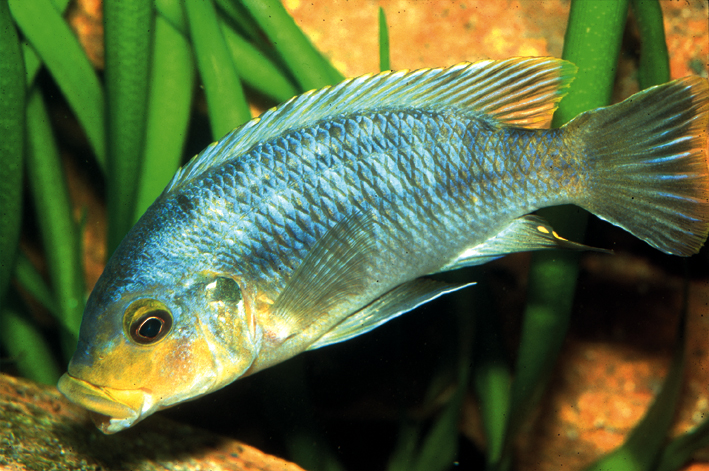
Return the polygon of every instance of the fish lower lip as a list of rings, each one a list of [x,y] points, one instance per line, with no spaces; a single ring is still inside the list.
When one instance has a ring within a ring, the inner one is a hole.
[[[142,408],[146,398],[146,393],[141,390],[118,390],[97,386],[72,376],[67,373],[60,378],[57,386],[60,392],[71,401],[76,403],[92,412],[92,418],[95,424],[105,433],[113,433],[128,427],[140,419]]]

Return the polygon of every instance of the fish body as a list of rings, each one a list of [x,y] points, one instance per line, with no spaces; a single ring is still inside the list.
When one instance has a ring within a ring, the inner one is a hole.
[[[182,169],[118,247],[91,294],[82,323],[78,348],[58,387],[68,397],[97,413],[97,424],[109,434],[130,426],[156,410],[200,396],[299,353],[357,336],[433,298],[465,286],[431,281],[425,275],[483,263],[512,252],[553,248],[582,249],[587,247],[560,238],[546,222],[530,213],[542,207],[572,203],[626,229],[664,252],[687,256],[699,250],[709,231],[709,169],[707,165],[707,123],[709,111],[709,87],[706,80],[694,76],[640,93],[622,103],[583,114],[561,129],[543,129],[576,72],[572,63],[547,58],[522,58],[416,71],[390,72],[348,80],[337,86],[304,94],[244,125],[211,146]]]

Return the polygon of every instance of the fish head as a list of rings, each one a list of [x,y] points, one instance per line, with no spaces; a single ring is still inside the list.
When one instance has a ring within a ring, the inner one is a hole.
[[[143,273],[135,267],[135,260],[147,261],[134,253],[122,256],[120,246],[89,297],[82,321],[77,349],[72,358],[67,371],[61,378],[57,387],[68,399],[91,411],[94,422],[105,433],[114,433],[129,427],[155,412],[184,401],[194,399],[224,386],[246,373],[258,353],[254,323],[237,279],[227,274],[207,270],[191,271],[200,264],[182,260],[170,267],[169,257],[142,264]]]

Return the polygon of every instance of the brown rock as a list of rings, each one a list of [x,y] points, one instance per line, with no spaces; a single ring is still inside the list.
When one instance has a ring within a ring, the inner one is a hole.
[[[86,411],[70,403],[53,387],[40,385],[26,380],[0,374],[0,470],[16,471],[77,470],[106,471],[129,470],[136,471],[167,470],[296,471],[303,471],[296,465],[263,453],[238,441],[187,426],[159,417],[154,417],[132,429],[113,435],[103,435],[92,423]]]

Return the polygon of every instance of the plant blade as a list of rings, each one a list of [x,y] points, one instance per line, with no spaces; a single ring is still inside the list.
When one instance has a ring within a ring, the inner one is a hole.
[[[23,33],[52,75],[87,135],[88,140],[100,166],[105,165],[106,142],[104,126],[104,106],[103,91],[98,78],[81,46],[66,22],[50,0],[36,0],[30,1],[10,0],[10,7],[14,18]],[[30,58],[28,71],[34,76],[40,63]]]
[[[215,9],[211,0],[187,0],[185,4],[191,36],[200,75],[205,88],[211,127],[214,140],[219,139],[239,125],[250,119],[250,113],[235,66],[232,61],[228,51],[218,23]]]
[[[506,434],[506,450],[510,450],[511,444],[521,424],[538,401],[550,376],[568,327],[578,271],[578,252],[537,252],[532,254],[532,264],[530,268],[527,306],[525,310],[520,345],[511,392],[511,406]],[[576,64],[579,70],[568,94],[561,103],[553,119],[553,126],[559,126],[584,111],[609,104],[629,1],[601,2],[590,0],[572,0],[562,57]],[[539,214],[546,219],[567,239],[582,241],[588,214],[575,207],[557,207],[540,210]]]
[[[39,90],[35,86],[30,92],[27,105],[27,130],[28,134],[27,171],[30,188],[34,201],[54,297],[57,304],[58,322],[65,328],[63,346],[67,359],[74,351],[84,307],[84,289],[78,231],[73,218],[69,196],[58,150],[51,130],[49,117]]]
[[[391,67],[390,62],[390,50],[389,35],[386,17],[386,15],[384,10],[380,5],[378,18],[379,20],[379,49],[380,67],[380,71],[390,70]]]
[[[685,278],[682,309],[677,330],[677,338],[670,367],[662,387],[660,391],[642,419],[631,431],[623,445],[587,468],[587,471],[602,471],[610,469],[616,469],[620,471],[651,471],[655,469],[656,460],[660,456],[665,438],[673,419],[677,402],[681,391],[684,369],[686,361],[685,335],[689,296],[689,280],[686,260],[685,265]]]
[[[30,295],[54,316],[57,320],[59,316],[57,309],[57,304],[51,291],[43,278],[24,253],[20,252],[17,257],[14,274],[15,279],[20,287],[27,291]]]
[[[632,0],[631,4],[637,23],[640,35],[641,44],[638,74],[640,90],[669,81],[670,77],[669,57],[665,37],[662,10],[658,0]]]
[[[473,382],[480,405],[481,418],[485,433],[487,448],[487,459],[490,464],[496,463],[501,459],[504,445],[506,424],[510,405],[510,395],[511,373],[505,353],[505,348],[501,333],[500,317],[496,311],[491,298],[491,289],[487,280],[481,270],[474,270],[480,274],[473,278],[480,280],[474,290],[470,290],[474,299],[473,303],[475,307],[478,324],[474,346],[475,354],[475,361],[473,365]]]
[[[107,253],[111,254],[133,225],[145,140],[145,129],[149,80],[150,54],[154,24],[152,3],[144,0],[107,0],[104,5],[107,112],[108,153],[107,174],[108,236]]]
[[[468,293],[460,293],[458,298],[462,301],[456,311],[458,323],[458,355],[456,368],[457,372],[457,386],[453,395],[448,401],[420,446],[420,451],[412,469],[416,471],[443,471],[448,469],[455,460],[458,452],[458,425],[460,421],[460,412],[467,388],[472,354],[472,345],[474,337],[474,326],[475,322],[470,310]]]
[[[232,29],[225,22],[220,21],[222,31],[233,62],[239,65],[240,76],[247,85],[279,102],[285,101],[297,94],[297,89],[283,73],[270,60]]]
[[[53,356],[37,328],[30,322],[13,309],[5,309],[0,312],[0,342],[5,346],[19,373],[24,377],[43,384],[54,385],[58,381],[60,373]]]
[[[691,460],[696,451],[709,445],[709,419],[705,419],[702,423],[692,430],[672,440],[662,452],[656,471],[674,471],[679,469],[689,461]]]
[[[345,78],[333,68],[314,47],[305,35],[298,27],[293,19],[278,0],[244,0],[243,3],[264,31],[295,77],[303,91],[320,88],[341,81]]]
[[[24,145],[25,135],[25,69],[18,35],[12,20],[7,0],[0,0],[0,91],[0,146],[0,154],[3,160],[0,166],[0,246],[0,310],[4,304],[4,297],[12,276],[19,239],[23,203],[22,192]]]
[[[155,22],[155,37],[150,80],[150,91],[148,102],[145,149],[134,220],[135,222],[161,193],[180,166],[190,115],[190,108],[195,75],[193,58],[189,43],[162,15],[157,15]]]

